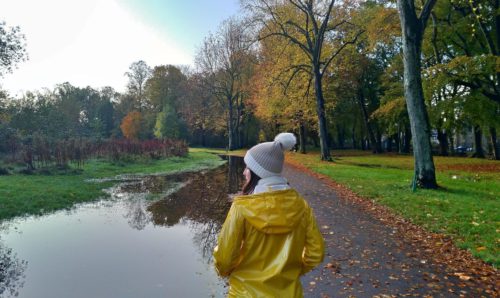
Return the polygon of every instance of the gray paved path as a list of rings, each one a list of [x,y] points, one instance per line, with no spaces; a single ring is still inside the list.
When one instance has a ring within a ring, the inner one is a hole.
[[[441,266],[428,259],[424,259],[402,240],[396,232],[376,219],[367,214],[350,202],[338,198],[334,190],[318,179],[289,166],[285,166],[284,175],[293,187],[307,199],[314,211],[326,242],[327,250],[324,263],[302,278],[305,296],[310,297],[404,297],[408,296],[423,297],[489,297],[480,291],[473,283],[465,283],[456,276],[447,274]]]

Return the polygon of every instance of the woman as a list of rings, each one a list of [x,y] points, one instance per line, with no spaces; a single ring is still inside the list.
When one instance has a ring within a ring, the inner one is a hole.
[[[299,277],[309,271],[322,262],[324,254],[324,242],[311,209],[306,202],[287,182],[281,175],[284,161],[284,151],[292,148],[297,141],[292,133],[280,133],[273,142],[265,142],[252,147],[246,154],[244,160],[247,167],[244,172],[246,182],[242,190],[243,195],[235,198],[218,238],[218,245],[214,250],[215,267],[221,276],[228,276],[230,285],[228,297],[302,297],[303,293]]]

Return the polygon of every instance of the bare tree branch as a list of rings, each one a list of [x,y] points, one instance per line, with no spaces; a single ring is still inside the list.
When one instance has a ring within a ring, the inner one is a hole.
[[[366,31],[363,30],[359,31],[353,39],[349,41],[344,43],[339,49],[332,54],[325,64],[321,73],[323,74],[324,72],[335,57],[340,54],[340,53],[346,46],[357,43],[356,42],[359,37],[360,36]]]

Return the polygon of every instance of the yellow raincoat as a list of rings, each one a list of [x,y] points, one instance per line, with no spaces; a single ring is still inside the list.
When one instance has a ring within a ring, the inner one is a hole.
[[[303,198],[293,189],[288,189],[237,197],[234,200],[218,238],[218,245],[214,251],[215,266],[220,276],[229,276],[230,287],[228,297],[303,297],[299,276],[309,271],[322,262],[324,254],[324,242],[311,209]]]

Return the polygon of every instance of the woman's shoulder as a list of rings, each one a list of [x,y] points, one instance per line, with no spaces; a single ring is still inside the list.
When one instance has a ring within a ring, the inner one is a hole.
[[[273,190],[246,195],[238,195],[233,198],[233,204],[240,205],[250,204],[257,201],[262,200],[267,200],[271,198],[278,199],[285,199],[294,200],[294,199],[302,201],[307,205],[306,200],[293,188],[289,188],[285,189]]]

